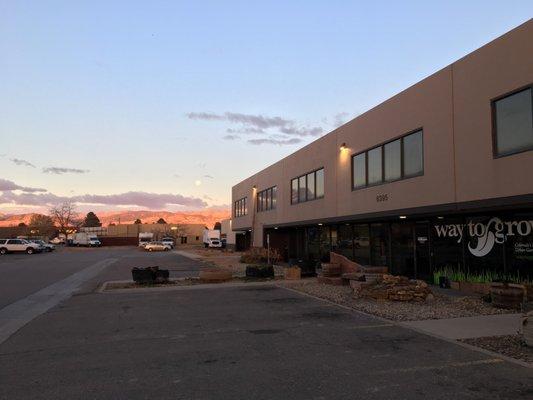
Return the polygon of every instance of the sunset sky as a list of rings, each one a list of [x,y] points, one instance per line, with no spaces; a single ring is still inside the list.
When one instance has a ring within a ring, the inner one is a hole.
[[[520,24],[533,16],[533,1],[448,1],[444,2],[322,1],[97,1],[0,1],[0,213],[41,211],[67,198],[80,203],[80,209],[106,210],[124,208],[180,210],[229,205],[231,186]]]

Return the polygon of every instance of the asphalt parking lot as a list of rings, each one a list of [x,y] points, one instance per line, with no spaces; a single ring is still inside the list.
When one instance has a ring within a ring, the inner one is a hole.
[[[4,275],[0,282],[0,309],[35,292],[85,269],[96,263],[109,259],[112,263],[102,273],[83,286],[84,290],[92,290],[103,281],[110,280],[122,280],[131,279],[131,267],[140,266],[144,267],[157,265],[169,269],[172,277],[193,276],[198,273],[198,263],[191,262],[187,259],[170,252],[160,252],[148,253],[136,247],[111,247],[93,248],[63,247],[59,246],[55,252],[28,255],[24,253],[14,253],[0,256],[0,272]]]
[[[80,292],[34,319],[0,345],[0,399],[252,399],[343,399],[354,398],[377,399],[484,399],[491,398],[528,399],[533,397],[533,377],[531,370],[495,357],[428,336],[285,289],[269,285],[248,284],[244,286],[205,288],[198,286],[169,291],[145,290],[134,293],[100,293],[89,289],[99,281],[120,275],[134,262],[172,261],[177,274],[195,273],[201,264],[169,252],[151,259],[141,252],[139,257],[123,248],[123,256],[110,265]]]

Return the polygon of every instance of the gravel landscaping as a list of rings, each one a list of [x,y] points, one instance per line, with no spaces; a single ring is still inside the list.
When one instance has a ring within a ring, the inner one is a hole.
[[[506,356],[530,363],[533,363],[533,348],[525,345],[525,344],[519,335],[509,335],[507,336],[497,336],[477,338],[465,339],[461,340],[462,342],[488,350],[502,354]]]
[[[364,312],[395,321],[411,321],[431,319],[439,319],[510,313],[513,311],[496,308],[478,298],[469,296],[462,297],[450,296],[435,292],[433,300],[424,302],[380,301],[363,298],[353,299],[352,289],[348,286],[336,286],[321,284],[314,279],[306,279],[301,281],[291,282],[284,282],[280,285],[337,303]]]

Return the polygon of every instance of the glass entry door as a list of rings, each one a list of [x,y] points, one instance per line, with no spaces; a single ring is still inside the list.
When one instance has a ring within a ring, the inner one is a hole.
[[[414,230],[415,228],[415,250],[416,254],[415,275],[417,279],[427,280],[431,279],[430,249],[430,244],[429,225],[427,221],[415,223]]]

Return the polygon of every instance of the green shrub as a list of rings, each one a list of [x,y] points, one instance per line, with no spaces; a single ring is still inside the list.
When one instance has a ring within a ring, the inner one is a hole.
[[[513,283],[531,283],[531,280],[525,277],[521,277],[519,271],[515,274],[492,271],[488,270],[472,273],[468,270],[465,271],[460,269],[459,265],[455,268],[446,264],[446,266],[433,271],[433,284],[439,285],[439,276],[446,276],[450,281],[459,282],[482,283],[489,283],[499,281]]]

